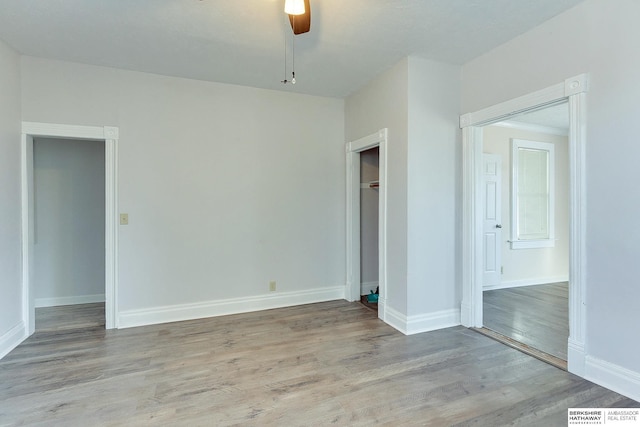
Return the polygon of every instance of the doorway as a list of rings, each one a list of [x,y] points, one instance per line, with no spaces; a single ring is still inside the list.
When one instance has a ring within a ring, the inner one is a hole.
[[[462,286],[461,321],[465,327],[483,327],[482,250],[483,227],[478,211],[482,205],[481,177],[483,148],[482,127],[487,125],[505,120],[517,114],[568,101],[570,126],[568,146],[569,168],[569,275],[571,286],[569,294],[569,336],[567,348],[568,371],[584,377],[586,360],[585,307],[585,209],[585,164],[584,160],[586,119],[586,94],[588,86],[588,75],[582,74],[546,88],[460,117],[460,125],[463,131],[463,187]]]
[[[104,141],[98,140],[63,139],[38,137],[33,139],[34,195],[34,282],[37,331],[63,324],[64,328],[75,327],[74,322],[83,325],[104,325],[105,275],[105,176]],[[61,306],[82,305],[92,304],[93,319],[86,315],[60,316]]]
[[[352,301],[360,301],[363,288],[362,286],[361,263],[362,258],[361,239],[361,153],[374,148],[378,149],[378,174],[377,191],[377,273],[379,294],[378,303],[378,317],[386,322],[385,302],[387,297],[386,280],[386,214],[387,210],[386,185],[387,129],[382,129],[377,133],[346,143],[347,160],[346,183],[347,198],[346,202],[347,233],[346,286],[345,299]],[[367,181],[367,185],[373,184]]]
[[[526,351],[536,350],[535,355],[566,369],[567,347],[569,335],[568,311],[569,273],[569,167],[568,156],[569,116],[567,103],[561,103],[510,117],[506,120],[482,127],[483,152],[483,190],[484,240],[483,327],[503,336],[504,340]]]
[[[101,141],[104,147],[104,295],[105,328],[117,328],[117,226],[118,222],[117,205],[117,163],[118,127],[106,127],[82,126],[29,122],[22,122],[21,162],[22,166],[22,256],[23,260],[22,281],[23,320],[27,329],[27,336],[35,332],[35,309],[36,301],[35,276],[36,272],[35,253],[35,240],[36,236],[35,221],[34,155],[34,139],[45,138]]]
[[[379,294],[378,261],[378,254],[379,190],[379,146],[360,152],[360,246],[361,250],[360,259],[361,301],[364,305],[377,311]]]

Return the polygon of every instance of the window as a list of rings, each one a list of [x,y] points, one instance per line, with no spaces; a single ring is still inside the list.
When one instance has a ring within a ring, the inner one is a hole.
[[[554,213],[554,190],[555,186],[554,171],[554,144],[516,139],[512,139],[512,182],[511,249],[518,249],[550,247],[555,246]]]

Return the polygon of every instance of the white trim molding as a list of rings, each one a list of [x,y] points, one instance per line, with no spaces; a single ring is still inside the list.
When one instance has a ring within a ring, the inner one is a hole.
[[[462,277],[463,283],[461,309],[461,323],[468,327],[482,327],[482,262],[482,224],[477,213],[482,207],[480,170],[482,162],[482,126],[506,120],[510,117],[524,112],[562,103],[568,101],[570,120],[569,143],[570,241],[569,280],[571,284],[569,294],[569,320],[570,336],[568,342],[568,371],[584,377],[586,338],[585,332],[586,316],[585,296],[586,292],[585,272],[586,268],[586,231],[585,227],[586,207],[585,171],[586,115],[586,92],[588,88],[588,74],[581,74],[549,87],[475,112],[465,114],[460,117],[463,139],[463,199],[462,260],[463,266]]]
[[[198,303],[171,305],[143,309],[123,311],[119,313],[119,328],[125,328],[172,322],[212,317],[235,314],[314,303],[343,299],[345,298],[345,286],[340,286],[321,288],[301,291],[278,293],[272,293],[258,296],[209,301]]]
[[[27,336],[35,332],[35,298],[33,290],[33,223],[33,137],[70,138],[88,140],[102,140],[105,144],[105,316],[106,329],[117,328],[118,309],[117,298],[118,276],[117,272],[118,244],[117,226],[118,222],[118,196],[117,191],[118,175],[117,159],[119,135],[119,128],[108,126],[87,126],[30,122],[24,121],[22,125],[21,159],[22,167],[22,250],[23,262],[22,281],[23,319],[27,332]]]
[[[378,282],[379,290],[378,317],[386,322],[385,312],[386,308],[387,290],[386,286],[387,280],[386,274],[387,250],[387,159],[388,130],[384,128],[375,133],[345,144],[346,154],[346,290],[345,300],[353,301],[360,300],[361,291],[360,260],[360,152],[379,146],[378,229]]]
[[[28,337],[27,330],[23,321],[22,321],[1,336],[0,337],[0,359],[4,358],[8,354]]]
[[[105,302],[105,294],[97,294],[93,295],[89,295],[75,296],[63,297],[41,298],[35,298],[35,308],[44,307],[48,307],[68,305],[82,304],[95,303],[100,303]]]
[[[637,401],[640,401],[640,373],[619,366],[591,356],[587,356],[585,366],[585,377],[586,379]]]
[[[445,310],[417,315],[411,316],[406,316],[402,313],[391,308],[387,308],[387,323],[399,331],[406,335],[410,335],[437,330],[460,325],[460,309]]]

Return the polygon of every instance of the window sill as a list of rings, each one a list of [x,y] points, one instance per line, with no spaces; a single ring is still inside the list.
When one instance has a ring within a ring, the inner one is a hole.
[[[522,240],[510,241],[511,249],[529,249],[542,248],[555,247],[555,239],[541,239],[537,240]]]

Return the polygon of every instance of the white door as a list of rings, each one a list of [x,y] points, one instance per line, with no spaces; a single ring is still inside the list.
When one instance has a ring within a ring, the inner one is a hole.
[[[482,209],[483,225],[483,287],[499,285],[501,281],[501,253],[502,235],[501,212],[501,159],[500,155],[490,154],[483,154],[483,205]]]

